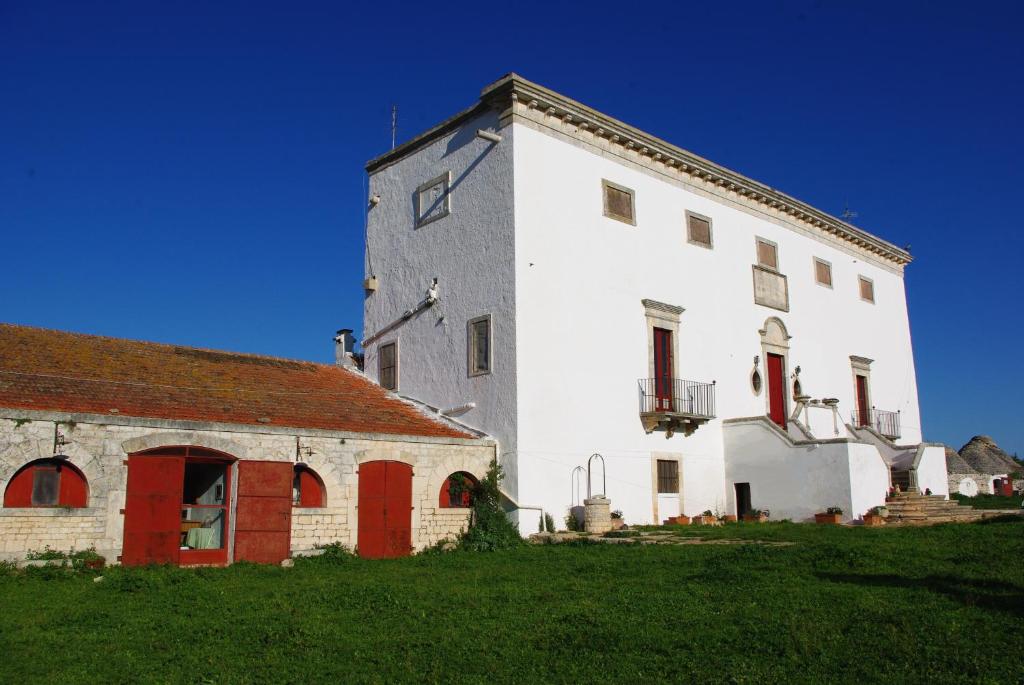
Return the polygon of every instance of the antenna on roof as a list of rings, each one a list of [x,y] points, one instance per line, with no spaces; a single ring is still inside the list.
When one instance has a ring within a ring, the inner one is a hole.
[[[396,143],[397,121],[397,106],[396,104],[392,106],[391,129],[391,149],[394,150]]]
[[[849,205],[848,200],[844,202],[844,209],[840,215],[843,220],[848,222],[855,218],[857,218],[858,214],[857,212],[850,209]]]

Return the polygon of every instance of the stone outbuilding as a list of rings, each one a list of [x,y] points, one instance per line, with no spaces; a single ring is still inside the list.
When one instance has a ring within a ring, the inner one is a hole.
[[[18,560],[31,550],[94,548],[112,563],[226,564],[240,560],[273,563],[329,543],[340,543],[368,557],[400,556],[455,536],[469,523],[467,486],[484,475],[497,450],[494,441],[386,391],[348,367],[0,324],[0,487],[5,495],[0,515],[0,558]]]
[[[1009,456],[988,436],[975,436],[957,452],[947,447],[947,469],[950,481],[950,491],[970,496],[977,494],[1010,494],[1015,490],[1020,491],[1024,485],[1024,481],[1013,476],[1024,470],[1024,466]]]

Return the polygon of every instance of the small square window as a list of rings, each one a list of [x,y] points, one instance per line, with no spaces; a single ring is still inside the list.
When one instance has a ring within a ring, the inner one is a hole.
[[[658,494],[679,494],[679,488],[678,461],[674,460],[657,460],[658,490]]]
[[[397,390],[398,385],[397,368],[398,358],[397,345],[394,341],[380,346],[379,351],[379,382],[382,387],[389,390]]]
[[[602,184],[603,192],[604,214],[606,216],[636,226],[635,215],[635,193],[631,189],[603,180]]]
[[[690,212],[686,212],[687,224],[688,242],[708,248],[712,248],[712,228],[710,218]]]
[[[468,372],[470,376],[489,374],[491,370],[492,357],[491,336],[491,322],[490,315],[474,318],[468,322]]]
[[[422,226],[447,216],[450,212],[450,171],[445,173],[419,186],[416,192],[416,227]]]
[[[757,259],[760,266],[773,270],[778,270],[778,264],[777,245],[774,243],[761,238],[757,238]]]
[[[831,288],[833,284],[832,281],[832,270],[830,262],[815,258],[814,262],[815,268],[815,279],[818,284]]]
[[[859,276],[859,286],[861,299],[867,302],[874,303],[875,299],[874,288],[872,280],[862,276]]]

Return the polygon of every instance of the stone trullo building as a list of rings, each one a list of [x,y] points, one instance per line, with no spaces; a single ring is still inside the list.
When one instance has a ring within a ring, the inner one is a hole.
[[[905,250],[773,188],[731,171],[514,74],[487,86],[476,104],[367,164],[369,187],[364,345],[367,373],[384,387],[437,408],[497,439],[511,505],[524,533],[537,530],[539,509],[560,517],[586,497],[578,469],[596,452],[604,459],[593,459],[591,493],[607,495],[630,523],[650,523],[675,515],[769,509],[773,518],[804,520],[829,506],[840,506],[847,521],[882,503],[892,481],[946,495],[947,481],[943,446],[923,443],[903,273],[912,258]]]
[[[469,511],[460,497],[452,498],[452,481],[465,482],[481,477],[495,454],[494,442],[387,393],[349,368],[274,358],[75,334],[0,324],[0,487],[5,495],[0,513],[0,559],[21,559],[30,550],[95,548],[112,563],[226,564],[236,560],[275,562],[335,541],[371,557],[402,555],[456,535],[467,523]]]
[[[947,467],[950,491],[969,496],[980,494],[997,494],[1010,495],[1015,491],[1024,490],[1024,480],[1013,475],[1024,471],[1024,466],[1012,458],[996,444],[990,436],[973,436],[958,452],[947,446]]]

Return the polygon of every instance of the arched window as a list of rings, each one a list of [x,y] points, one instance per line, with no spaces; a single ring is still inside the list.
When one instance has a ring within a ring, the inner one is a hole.
[[[12,508],[33,507],[86,507],[88,499],[88,486],[85,477],[76,467],[61,459],[42,459],[30,463],[21,468],[10,480],[5,490],[3,506]]]
[[[321,479],[313,470],[304,465],[296,465],[294,469],[293,484],[293,507],[312,508],[326,506],[325,488]]]
[[[440,491],[439,504],[440,508],[467,508],[472,506],[473,493],[478,483],[477,479],[469,473],[460,471],[452,474],[445,480]]]

